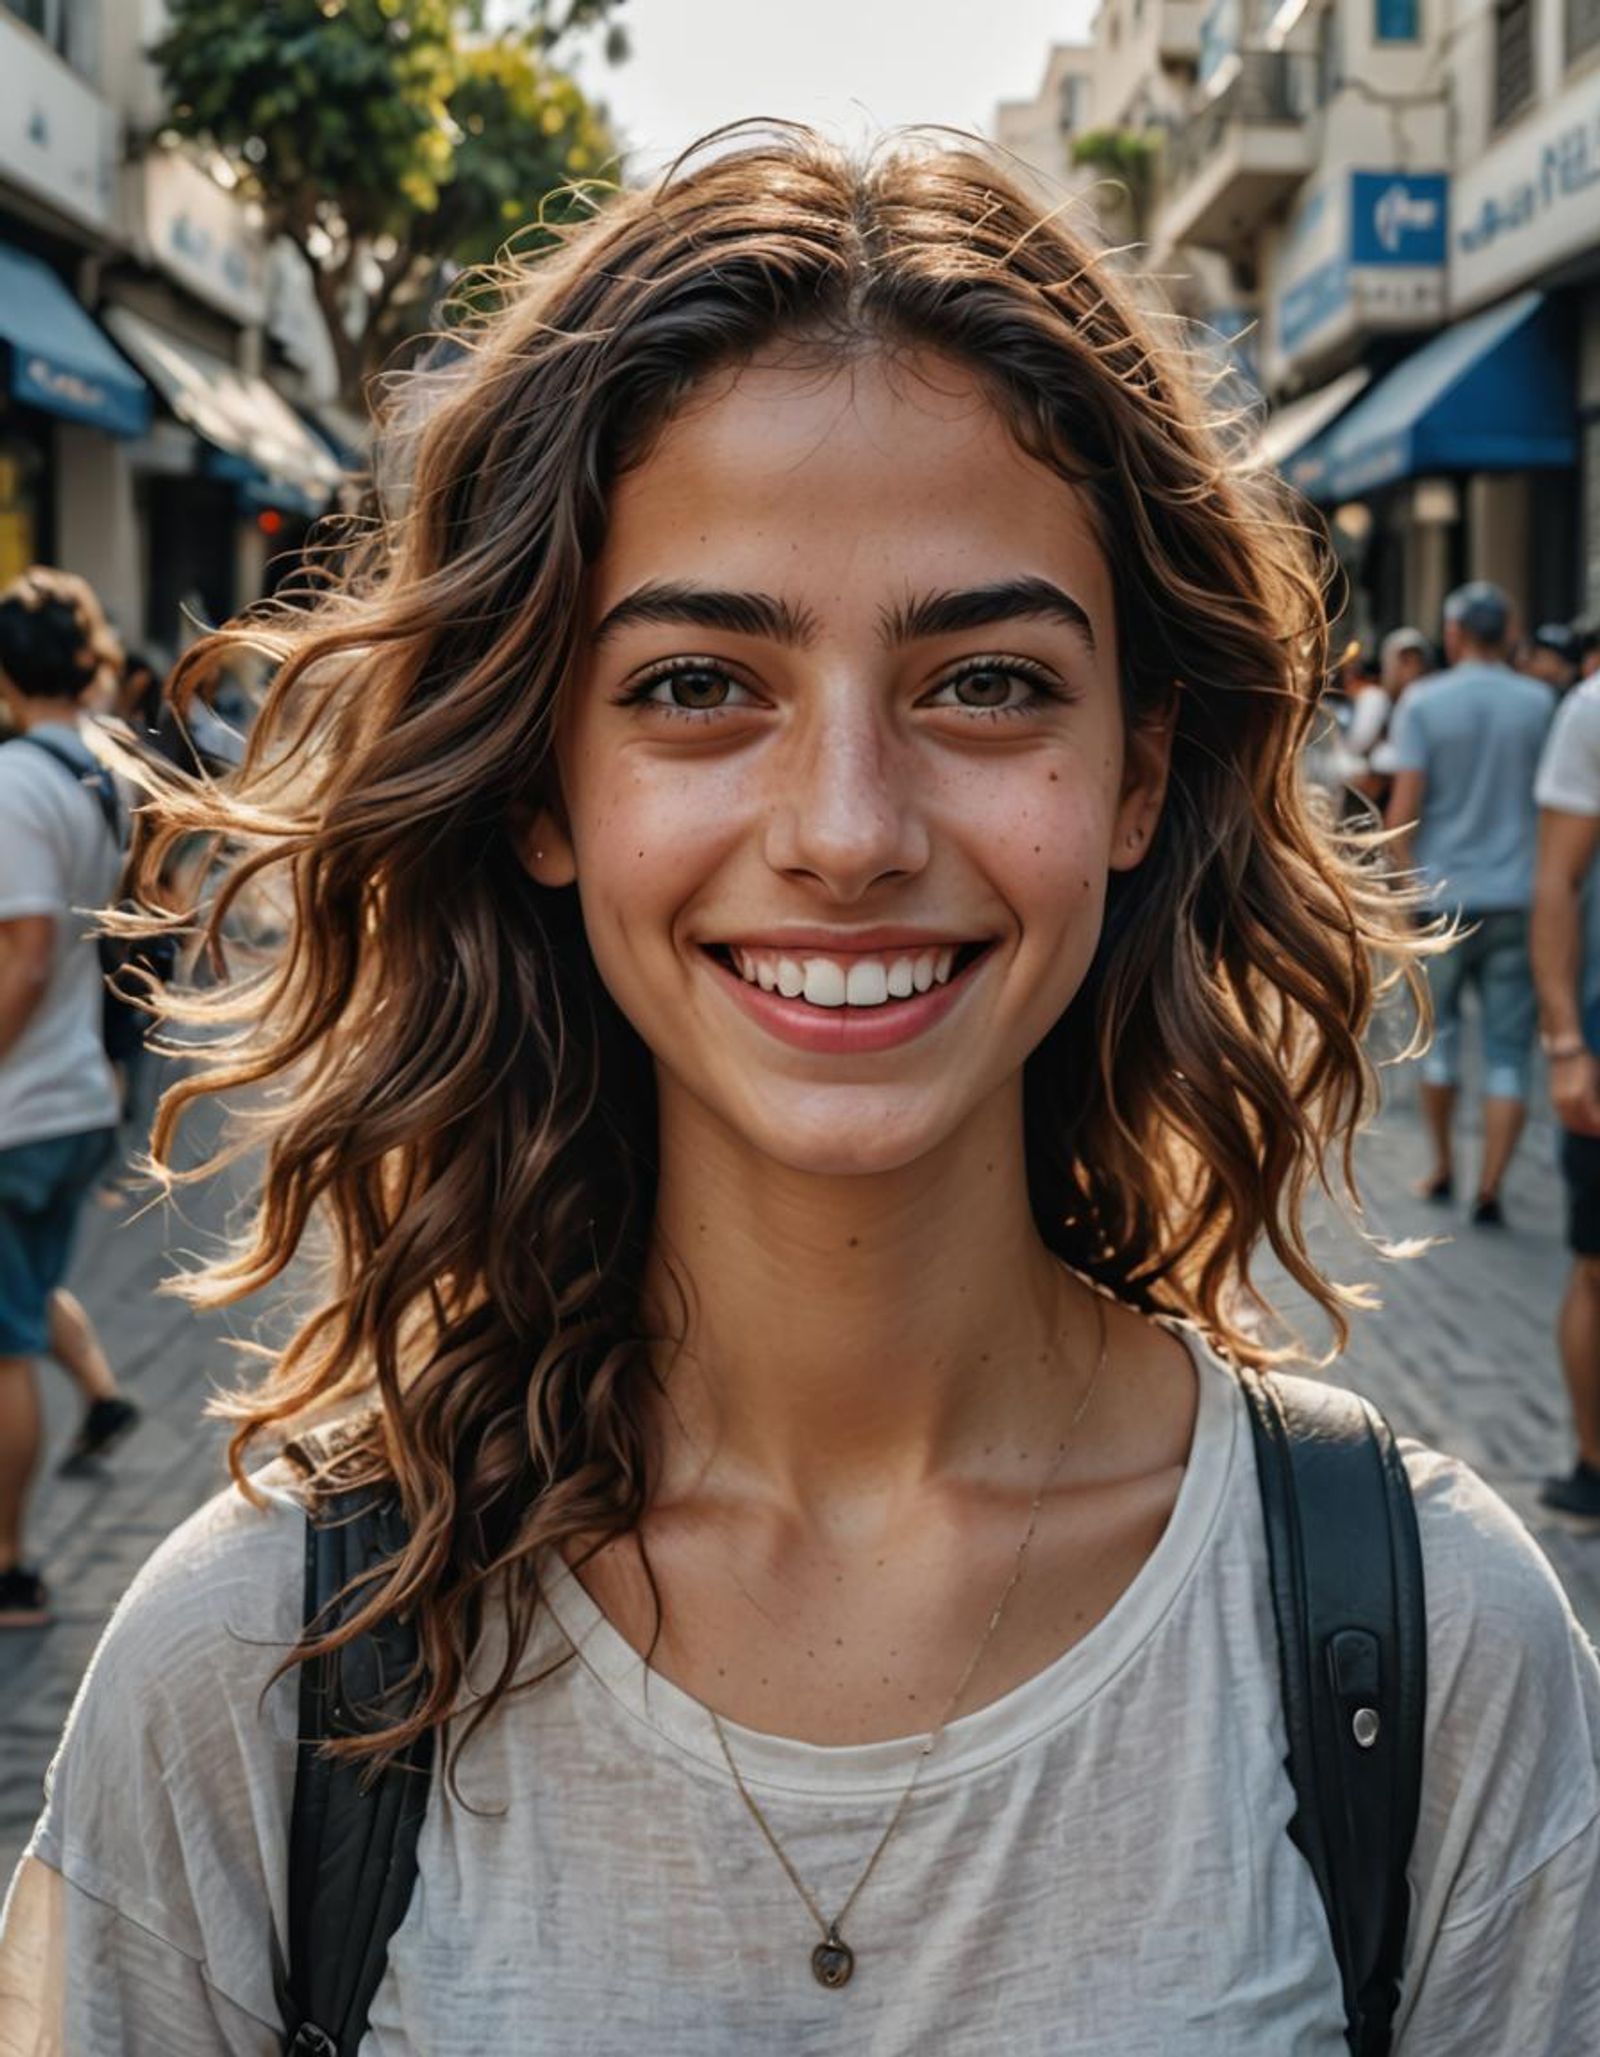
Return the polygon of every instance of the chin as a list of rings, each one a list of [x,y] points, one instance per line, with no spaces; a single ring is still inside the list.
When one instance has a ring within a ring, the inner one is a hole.
[[[796,1110],[786,1115],[746,1109],[729,1123],[748,1148],[791,1172],[826,1178],[871,1176],[899,1172],[929,1156],[946,1141],[960,1120],[947,1109],[894,1106],[884,1094],[837,1092],[829,1096],[835,1105]]]

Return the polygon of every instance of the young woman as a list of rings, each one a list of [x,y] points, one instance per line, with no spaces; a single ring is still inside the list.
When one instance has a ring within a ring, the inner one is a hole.
[[[265,1151],[260,1210],[235,1257],[185,1281],[195,1299],[226,1303],[277,1278],[315,1229],[323,1295],[257,1390],[233,1397],[235,1484],[168,1539],[125,1597],[80,1695],[11,1904],[5,1987],[43,2049],[267,2052],[277,2047],[308,1480],[286,1459],[245,1472],[263,1437],[370,1405],[343,1476],[398,1480],[412,1539],[369,1590],[368,1619],[408,1612],[421,1638],[425,1694],[369,1751],[441,1732],[413,1892],[360,2048],[370,2053],[1024,2052],[1329,2057],[1346,2045],[1329,1924],[1295,1844],[1262,1521],[1235,1361],[1268,1356],[1248,1267],[1262,1236],[1340,1328],[1349,1293],[1318,1274],[1300,1227],[1305,1190],[1372,1104],[1361,1033],[1416,948],[1380,874],[1341,855],[1305,806],[1296,767],[1328,656],[1319,569],[1292,507],[1230,466],[1180,357],[1114,274],[974,150],[901,144],[860,167],[801,131],[711,156],[607,205],[554,255],[502,275],[500,304],[430,408],[389,524],[314,612],[224,634],[270,647],[279,669],[242,767],[217,790],[164,785],[144,863],[196,828],[237,841],[234,875],[284,878],[297,921],[276,966],[173,1005],[232,1032],[164,1102],[153,1149],[170,1164],[175,1117],[204,1092],[246,1095]],[[1600,2040],[1600,1673],[1545,1563],[1499,1500],[1456,1463],[1411,1449],[1429,1596],[1429,1736],[1399,2045],[1403,2053],[1573,2053]]]

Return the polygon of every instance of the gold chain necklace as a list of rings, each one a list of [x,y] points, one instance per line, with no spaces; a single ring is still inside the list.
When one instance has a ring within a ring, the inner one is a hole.
[[[813,1976],[824,1987],[837,1990],[849,1982],[855,1967],[855,1953],[840,1931],[905,1815],[930,1755],[939,1742],[996,1631],[1010,1597],[1019,1580],[1044,1499],[1059,1470],[1069,1444],[1092,1398],[1107,1359],[1109,1338],[1104,1301],[1097,1292],[1098,1350],[1094,1367],[1031,1504],[1024,1532],[1007,1580],[980,1639],[938,1721],[921,1746],[909,1780],[863,1870],[836,1915],[829,1921],[795,1868],[742,1777],[732,1755],[722,1721],[714,1709],[706,1707],[723,1755],[742,1801],[816,1924],[822,1938],[810,1952]]]

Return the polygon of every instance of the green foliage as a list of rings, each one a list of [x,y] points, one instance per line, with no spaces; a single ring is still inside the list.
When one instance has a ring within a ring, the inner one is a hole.
[[[1073,139],[1072,162],[1099,170],[1124,188],[1135,238],[1142,240],[1146,234],[1159,178],[1160,144],[1158,136],[1150,131],[1108,127],[1085,132]]]
[[[167,86],[170,129],[225,156],[244,191],[260,203],[269,230],[290,236],[311,263],[350,399],[397,338],[430,321],[441,281],[458,266],[488,259],[516,230],[563,212],[561,190],[570,180],[617,175],[615,146],[604,120],[554,58],[564,36],[604,24],[623,0],[550,0],[526,7],[519,28],[488,36],[481,5],[458,0],[169,0],[169,27],[150,52]],[[623,47],[614,27],[607,47]]]

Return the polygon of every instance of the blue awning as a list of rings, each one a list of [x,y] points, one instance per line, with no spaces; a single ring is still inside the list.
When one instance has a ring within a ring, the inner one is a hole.
[[[52,269],[40,260],[0,242],[0,341],[7,346],[9,390],[20,402],[127,437],[141,436],[149,426],[153,401],[146,383],[118,352]]]
[[[1539,291],[1528,291],[1439,332],[1387,375],[1340,420],[1290,464],[1287,475],[1303,491],[1322,503],[1347,500],[1396,481],[1433,473],[1559,468],[1576,463],[1577,446],[1572,373],[1552,311]]]

